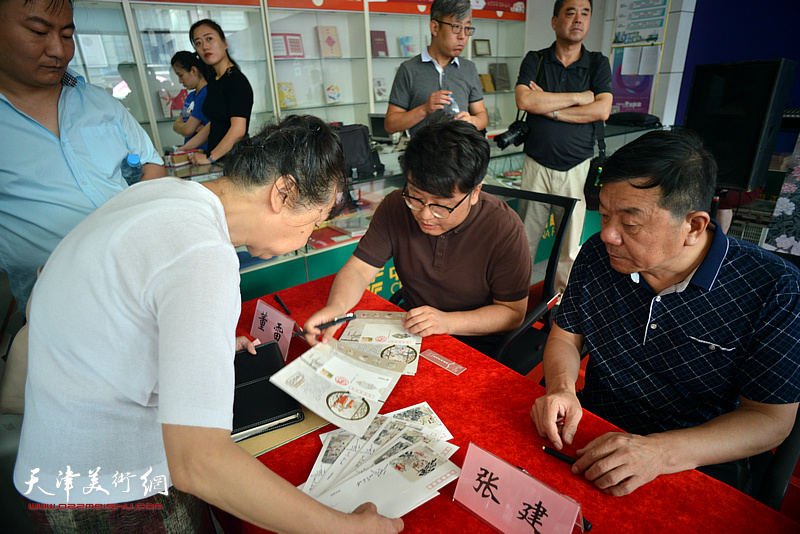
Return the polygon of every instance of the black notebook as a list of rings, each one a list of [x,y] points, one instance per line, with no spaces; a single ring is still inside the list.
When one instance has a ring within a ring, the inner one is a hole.
[[[253,355],[246,350],[238,351],[235,356],[235,392],[233,412],[233,424],[232,437],[235,442],[278,428],[302,421],[304,416],[299,402],[268,381],[270,376],[284,367],[284,361],[277,342],[270,342],[257,347],[257,354]]]

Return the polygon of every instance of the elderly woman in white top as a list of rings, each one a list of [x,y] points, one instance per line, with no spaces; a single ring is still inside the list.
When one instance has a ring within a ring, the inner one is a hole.
[[[321,119],[305,116],[292,116],[237,144],[227,159],[223,178],[203,184],[167,178],[135,185],[106,203],[69,233],[51,256],[33,292],[29,335],[29,364],[24,423],[14,479],[17,490],[33,503],[80,505],[126,503],[111,510],[48,509],[31,511],[36,522],[58,531],[99,532],[110,525],[145,532],[212,532],[205,501],[261,527],[282,532],[399,532],[403,521],[385,518],[369,503],[346,515],[321,505],[266,468],[231,440],[234,350],[253,344],[234,336],[240,309],[238,262],[234,247],[244,245],[252,255],[266,258],[292,251],[305,244],[314,227],[327,218],[344,183],[342,149],[337,135]]]

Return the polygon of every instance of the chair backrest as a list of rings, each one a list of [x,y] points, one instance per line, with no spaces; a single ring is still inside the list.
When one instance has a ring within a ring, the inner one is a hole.
[[[567,227],[578,199],[486,184],[484,184],[481,190],[504,199],[515,198],[521,203],[539,203],[563,208],[564,212],[561,222],[555,230],[553,246],[548,259],[543,284],[541,302],[546,304],[555,294],[555,281],[556,273]],[[532,309],[529,302],[530,312],[526,316],[526,320],[520,328],[506,334],[499,344],[494,356],[499,361],[504,362],[504,357],[510,346],[539,318],[532,315],[542,315],[542,307],[534,305]]]
[[[488,184],[484,184],[482,190],[502,198],[514,198],[524,202],[535,202],[558,206],[564,209],[564,213],[561,223],[556,230],[552,250],[546,268],[542,296],[542,300],[549,300],[555,293],[555,278],[560,254],[568,224],[578,199],[517,189],[498,186]]]
[[[756,499],[776,510],[780,510],[782,502],[800,455],[800,411],[796,417],[792,430],[785,440],[777,447],[767,467],[756,495]]]

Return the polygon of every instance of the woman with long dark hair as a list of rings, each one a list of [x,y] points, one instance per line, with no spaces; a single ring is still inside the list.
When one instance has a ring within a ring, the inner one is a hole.
[[[190,38],[199,57],[214,70],[208,82],[207,94],[203,109],[210,122],[188,142],[181,147],[178,151],[195,149],[207,141],[208,147],[205,154],[190,154],[191,163],[200,164],[213,163],[226,155],[237,141],[247,135],[253,103],[253,92],[250,83],[228,53],[228,45],[223,29],[211,19],[203,19],[193,24],[190,30]]]
[[[209,121],[202,110],[207,92],[207,85],[206,74],[210,69],[199,57],[196,53],[185,51],[179,51],[171,58],[171,65],[180,83],[190,92],[186,98],[180,115],[173,124],[173,130],[184,137],[184,143],[188,142],[195,134],[199,133]],[[197,147],[205,152],[207,148],[207,143]]]

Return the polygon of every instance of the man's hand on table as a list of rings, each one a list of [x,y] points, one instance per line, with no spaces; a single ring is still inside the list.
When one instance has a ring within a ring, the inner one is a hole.
[[[404,327],[409,333],[419,335],[423,337],[436,334],[445,334],[450,332],[447,322],[447,313],[429,306],[422,306],[408,311],[403,319]]]
[[[616,496],[626,495],[665,472],[662,463],[664,456],[657,438],[617,432],[609,432],[593,440],[577,452],[578,459],[572,467],[572,473],[582,474],[599,489],[608,494]],[[564,444],[571,445],[583,412],[577,397],[573,392],[564,390],[544,395],[536,399],[531,411],[531,416],[541,437],[549,439],[556,449],[562,449]]]
[[[530,414],[541,437],[549,439],[557,450],[562,449],[564,444],[571,445],[579,423],[583,414],[583,410],[574,392],[565,390],[544,395],[536,399]]]
[[[364,503],[355,509],[351,515],[359,518],[362,527],[349,532],[380,533],[385,533],[394,534],[403,530],[404,526],[402,519],[390,519],[378,514],[376,505],[372,503]]]
[[[621,496],[629,494],[639,487],[653,480],[662,473],[668,472],[663,465],[664,452],[656,435],[646,436],[615,432],[609,432],[593,440],[583,448],[577,451],[579,458],[572,467],[572,471],[577,474],[583,473],[585,478],[607,494]]]

